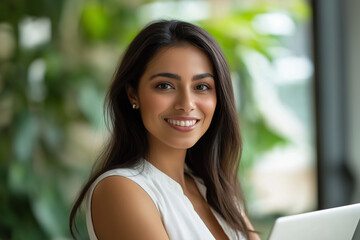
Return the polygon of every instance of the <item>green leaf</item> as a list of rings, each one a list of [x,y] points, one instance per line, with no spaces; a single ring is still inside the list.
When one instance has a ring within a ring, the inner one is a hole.
[[[43,181],[43,179],[38,179],[38,183],[37,190],[32,192],[31,196],[32,202],[32,207],[34,214],[41,225],[47,233],[47,234],[53,238],[59,238],[67,235],[67,222],[69,211],[64,211],[66,208],[66,206],[61,195],[53,181]]]
[[[92,124],[95,127],[103,126],[104,125],[103,120],[103,105],[104,97],[94,85],[87,83],[89,84],[84,84],[79,90],[78,99],[77,97],[78,104],[80,108],[83,113]]]
[[[14,142],[14,151],[16,158],[24,162],[30,160],[31,156],[36,144],[38,138],[39,132],[39,122],[34,116],[30,114],[26,111],[23,111],[19,118],[19,124],[16,131]]]
[[[85,3],[84,9],[83,11],[81,20],[84,32],[91,39],[93,39],[98,40],[106,38],[109,34],[110,27],[110,20],[108,15],[105,10],[104,6],[101,5],[95,2],[87,2],[89,3]]]
[[[15,161],[13,161],[11,165],[10,163],[8,175],[8,184],[9,190],[13,193],[18,195],[22,194],[26,194],[28,190],[27,179],[28,164]]]

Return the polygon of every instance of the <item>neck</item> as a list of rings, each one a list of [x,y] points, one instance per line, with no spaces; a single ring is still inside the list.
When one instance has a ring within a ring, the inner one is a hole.
[[[149,151],[147,157],[147,161],[148,161],[161,171],[180,184],[185,192],[186,189],[184,170],[186,153],[187,149],[178,149],[172,148],[164,144],[159,142],[155,143],[153,142],[149,147]]]

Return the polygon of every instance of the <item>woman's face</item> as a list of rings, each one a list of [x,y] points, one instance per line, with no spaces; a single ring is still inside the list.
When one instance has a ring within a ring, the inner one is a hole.
[[[150,147],[158,145],[165,146],[177,149],[187,149],[193,146],[209,128],[215,109],[217,101],[214,76],[211,62],[205,53],[193,46],[189,45],[176,46],[178,47],[164,48],[160,49],[149,63],[145,71],[140,80],[137,94],[134,99],[138,106],[144,125],[148,132],[148,138]]]

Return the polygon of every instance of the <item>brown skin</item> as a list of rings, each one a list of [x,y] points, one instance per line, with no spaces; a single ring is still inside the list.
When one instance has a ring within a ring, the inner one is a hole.
[[[137,105],[141,114],[144,125],[148,132],[149,152],[146,160],[180,184],[184,193],[192,203],[195,210],[216,239],[228,239],[212,212],[209,206],[198,190],[192,178],[184,174],[185,157],[187,149],[193,146],[207,130],[211,122],[217,102],[215,85],[211,63],[207,56],[200,50],[193,46],[186,45],[161,49],[149,63],[145,72],[141,78],[137,92],[130,88],[128,90],[129,101]],[[111,176],[101,181],[94,190],[92,201],[92,215],[95,232],[99,239],[169,239],[162,223],[157,209],[152,200],[140,186],[130,180],[119,176]],[[171,127],[165,118],[193,117],[199,120],[196,127],[192,131],[182,132]],[[167,76],[152,77],[160,73],[169,73],[178,76],[178,80]],[[252,234],[251,240],[259,240],[257,234]],[[168,156],[172,156],[170,160]],[[250,222],[246,220],[250,226]]]
[[[104,179],[98,184],[94,192],[92,200],[92,218],[95,231],[97,238],[102,240],[119,239],[139,240],[144,239],[157,239],[162,240],[169,239],[161,221],[160,216],[154,203],[145,191],[138,185],[134,182],[124,177],[118,176],[112,176]]]

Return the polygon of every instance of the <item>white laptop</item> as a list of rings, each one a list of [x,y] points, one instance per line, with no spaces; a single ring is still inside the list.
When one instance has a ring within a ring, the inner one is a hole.
[[[275,222],[270,234],[268,240],[360,240],[360,203],[356,204],[322,210],[306,213],[278,218]]]

